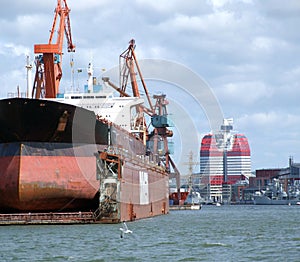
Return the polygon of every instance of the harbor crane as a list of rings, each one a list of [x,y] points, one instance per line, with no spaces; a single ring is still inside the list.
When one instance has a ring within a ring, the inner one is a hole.
[[[62,75],[61,63],[62,61],[64,33],[67,40],[68,49],[67,47],[68,52],[75,52],[75,45],[73,44],[71,32],[70,20],[69,16],[70,10],[67,4],[66,0],[58,0],[55,10],[54,18],[52,28],[50,32],[49,40],[47,44],[38,44],[34,45],[34,54],[41,54],[36,56],[35,62],[36,66],[36,70],[33,88],[32,93],[32,97],[39,98],[55,98],[58,93],[59,86]],[[55,32],[57,32],[56,42],[54,44]]]
[[[149,108],[141,105],[137,106],[137,116],[138,116],[132,129],[138,131],[146,146],[153,148],[154,157],[157,157],[164,165],[167,171],[170,173],[170,165],[173,168],[176,179],[178,193],[180,190],[180,173],[170,156],[167,138],[173,136],[173,132],[166,127],[169,127],[167,116],[167,107],[168,102],[165,98],[165,94],[154,95],[153,97],[156,101],[155,105],[153,105],[145,82],[135,54],[135,39],[130,39],[128,48],[120,55],[119,67],[120,77],[120,88],[115,85],[106,77],[102,79],[120,93],[120,97],[128,97],[130,96],[126,91],[129,79],[132,87],[133,96],[139,98],[141,97],[138,86],[136,76],[138,74],[143,87],[144,92],[149,105]],[[151,117],[151,122],[153,129],[150,134],[146,123],[144,113],[145,113]],[[163,145],[163,150],[158,145],[162,143]],[[138,70],[136,75],[135,68]]]

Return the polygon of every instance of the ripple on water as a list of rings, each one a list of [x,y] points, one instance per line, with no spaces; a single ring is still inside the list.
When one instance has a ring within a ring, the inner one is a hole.
[[[127,223],[128,227],[133,230],[133,234],[120,238],[120,225],[30,226],[0,227],[0,261],[133,261],[295,261],[299,260],[300,239],[296,222],[299,216],[299,208],[280,206],[224,206],[220,208],[205,206],[199,211],[185,211],[171,212],[169,215]]]
[[[221,247],[228,247],[228,248],[232,247],[232,245],[218,242],[213,243],[213,242],[211,243],[204,243],[200,245],[205,248]]]

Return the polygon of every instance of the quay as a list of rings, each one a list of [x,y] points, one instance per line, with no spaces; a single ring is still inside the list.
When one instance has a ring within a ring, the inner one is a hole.
[[[94,212],[71,212],[63,213],[57,212],[53,213],[49,212],[50,213],[18,213],[4,214],[0,214],[0,226],[3,225],[35,225],[56,224],[83,224],[100,223],[96,216]]]
[[[195,204],[193,205],[170,205],[169,208],[170,211],[179,210],[199,210],[201,209],[201,205]]]

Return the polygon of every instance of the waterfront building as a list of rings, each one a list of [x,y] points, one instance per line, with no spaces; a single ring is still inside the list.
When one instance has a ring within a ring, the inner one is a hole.
[[[300,163],[295,163],[291,156],[289,159],[289,166],[284,168],[269,168],[259,169],[255,171],[255,176],[249,179],[249,186],[243,190],[243,200],[250,200],[255,192],[264,192],[273,185],[276,179],[282,187],[285,192],[290,193],[293,191],[298,190],[298,195],[300,195]]]

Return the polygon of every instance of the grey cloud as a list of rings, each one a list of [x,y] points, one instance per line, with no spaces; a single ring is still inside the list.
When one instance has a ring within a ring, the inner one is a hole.
[[[129,3],[125,1],[108,1],[87,0],[85,1],[68,1],[71,12],[71,22],[73,37],[76,47],[74,58],[77,67],[85,67],[92,58],[96,67],[108,69],[118,64],[118,55],[126,49],[130,39],[135,37],[137,45],[136,51],[139,59],[152,58],[165,59],[181,63],[190,68],[207,81],[216,95],[225,116],[234,117],[237,128],[249,138],[252,151],[253,168],[268,166],[279,163],[283,165],[292,151],[295,161],[300,160],[300,148],[297,143],[291,143],[296,136],[300,137],[299,120],[288,115],[300,115],[298,98],[300,94],[299,74],[300,48],[299,44],[300,2],[296,0],[286,1],[275,0],[271,1],[227,1],[223,6],[214,6],[212,1],[158,1],[135,0]],[[1,61],[0,66],[1,96],[5,97],[7,92],[19,85],[25,88],[25,52],[29,51],[33,52],[33,45],[37,43],[46,43],[48,39],[53,17],[53,13],[56,1],[13,0],[0,10],[0,55]],[[282,123],[277,123],[279,129],[268,128],[268,125],[261,125],[257,116],[273,112],[280,121],[285,121],[284,129]],[[68,85],[70,77],[69,56],[66,54],[63,60],[64,75],[62,85]],[[199,124],[199,133],[209,132],[206,125]],[[282,147],[284,136],[294,138],[287,141],[288,146]],[[271,152],[280,152],[276,157]],[[278,138],[281,144],[274,143]],[[193,112],[193,117],[197,118],[197,114]],[[286,122],[284,116],[288,118]]]

